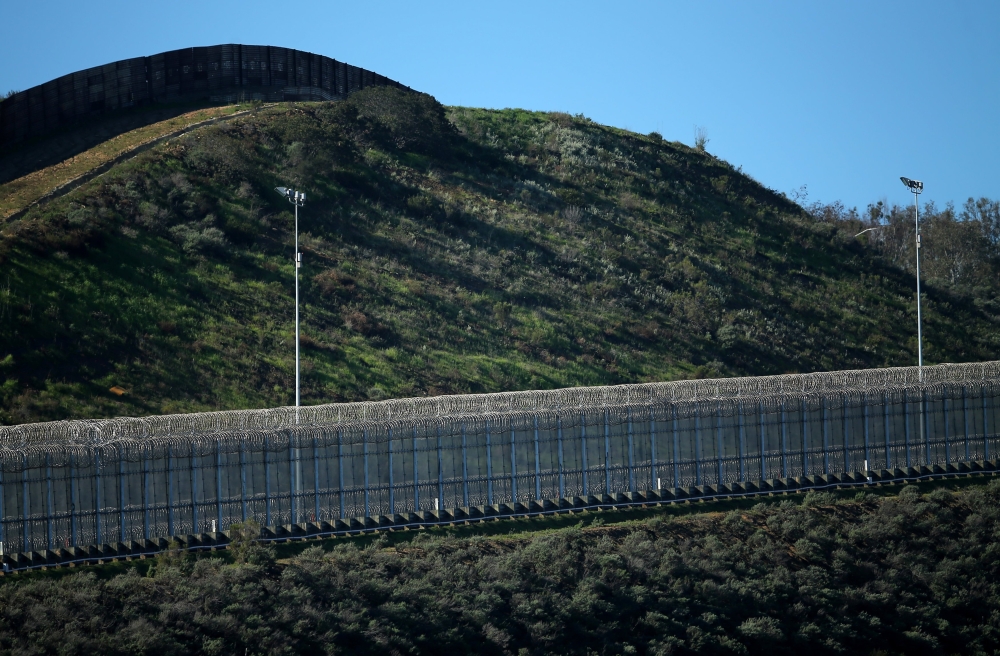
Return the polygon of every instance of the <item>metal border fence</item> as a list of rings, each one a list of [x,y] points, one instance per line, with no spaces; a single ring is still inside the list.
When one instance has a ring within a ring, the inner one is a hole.
[[[989,460],[996,455],[1000,362],[987,363],[661,383],[414,399],[152,417],[56,422],[0,427],[0,539],[6,552],[31,552],[218,532],[249,519],[270,526],[396,516],[454,508],[519,504],[578,497],[604,497],[650,490],[730,485],[751,481],[886,470]]]
[[[320,55],[281,47],[227,44],[215,46],[188,48],[119,61],[71,73],[0,100],[0,147],[10,146],[30,138],[42,136],[83,119],[122,109],[158,103],[204,100],[221,103],[255,100],[335,100],[368,86],[382,85],[409,88],[381,75]]]

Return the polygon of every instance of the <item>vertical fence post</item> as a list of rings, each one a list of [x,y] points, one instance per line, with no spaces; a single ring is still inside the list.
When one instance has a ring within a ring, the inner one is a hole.
[[[985,383],[981,388],[981,392],[983,415],[983,430],[984,452],[984,460],[990,460],[989,447],[989,441],[988,420],[987,405],[985,391]]]
[[[395,513],[395,506],[394,491],[395,487],[394,474],[394,455],[392,435],[392,428],[387,428],[388,444],[388,462],[389,484],[389,509],[388,513],[391,518]],[[317,490],[318,488],[318,477],[317,479]],[[318,519],[318,509],[316,515]],[[317,501],[317,510],[318,508],[318,499]],[[464,442],[464,434],[463,439]]]
[[[216,454],[216,489],[217,503],[217,531],[223,531],[223,505],[222,482],[221,444],[221,440],[216,440],[217,453]]]
[[[561,414],[557,418],[557,437],[558,455],[559,483],[559,499],[565,498],[565,485],[563,437],[563,432],[561,420]]]
[[[23,469],[22,476],[22,496],[23,510],[22,514],[23,518],[22,524],[23,542],[22,552],[31,551],[32,546],[30,537],[31,527],[29,518],[30,516],[30,508],[29,485],[28,480],[29,474],[27,453],[22,454],[22,465]]]
[[[885,441],[885,455],[886,469],[890,471],[893,469],[891,460],[890,433],[890,417],[889,408],[890,402],[888,389],[883,394],[884,435]]]
[[[289,523],[294,524],[298,523],[298,511],[296,491],[299,487],[296,474],[298,469],[296,455],[298,451],[294,446],[294,442],[297,436],[290,430],[288,433],[289,492],[290,512]]]
[[[241,437],[240,442],[240,452],[239,450],[240,464],[241,494],[241,510],[242,522],[247,522],[247,495],[246,472],[245,438]]]
[[[802,403],[802,477],[808,476],[808,408],[806,399],[803,396]]]
[[[417,513],[420,509],[419,496],[419,468],[418,459],[417,436],[417,429],[415,425],[412,429],[413,475],[413,492],[414,496],[413,511]],[[488,441],[488,427],[487,429],[487,443]]]
[[[609,412],[607,407],[604,412],[604,432],[605,452],[604,459],[605,481],[605,494],[610,495],[612,491],[610,469],[610,440],[609,417]]]
[[[848,410],[848,397],[845,392],[843,399],[843,407],[842,411],[843,429],[844,459],[844,472],[850,472],[851,468],[849,448],[849,433]]]
[[[190,452],[190,469],[191,491],[192,523],[192,534],[199,534],[198,528],[197,501],[196,455],[196,450],[194,442],[192,440]]]
[[[124,446],[120,445],[118,450],[119,466],[118,484],[119,490],[119,518],[120,524],[119,528],[120,542],[125,544],[126,540],[126,516],[125,509],[126,505],[125,500],[125,459]]]
[[[945,449],[945,460],[946,466],[951,463],[950,448],[950,435],[948,417],[948,404],[947,387],[946,385],[942,387],[943,428]]]
[[[866,476],[871,467],[869,444],[869,418],[868,395],[866,391],[862,395],[863,417],[864,426],[863,427],[864,451],[864,455]]]
[[[488,417],[485,426],[486,451],[487,473],[487,505],[494,505],[493,492],[492,456],[492,451],[490,425],[490,421]]]
[[[71,546],[75,547],[78,546],[78,525],[77,512],[78,496],[76,475],[75,456],[74,452],[70,450],[69,457],[70,499],[71,537]],[[3,518],[3,496],[0,492],[0,518]],[[3,542],[3,526],[0,522],[0,542]],[[0,490],[2,490],[2,482],[0,482]]]
[[[535,499],[540,500],[542,496],[541,492],[540,469],[540,452],[539,437],[538,416],[536,412],[534,419],[534,437],[535,483]]]
[[[786,400],[782,398],[780,409],[781,441],[781,458],[782,478],[788,478],[788,461],[787,463],[788,449],[787,422]]]
[[[760,477],[762,481],[767,479],[767,469],[765,453],[766,453],[766,442],[764,402],[760,400],[759,405],[759,417],[760,439]]]
[[[444,507],[443,470],[443,464],[442,445],[440,421],[439,419],[436,426],[436,444],[437,452],[438,474],[438,509],[442,511]]]
[[[823,439],[823,471],[824,475],[829,475],[829,452],[830,448],[829,439],[829,421],[826,398],[821,398],[821,415]]]
[[[679,465],[679,425],[678,408],[677,404],[672,404],[672,443],[673,451],[672,455],[673,475],[673,486],[675,489],[680,487]]]
[[[468,464],[467,466],[467,439],[465,422],[463,420],[461,427],[462,468],[463,492],[463,506],[468,508],[469,504]]]
[[[964,457],[965,461],[970,461],[969,422],[967,395],[966,386],[963,384],[962,391],[963,417],[964,427]]]
[[[700,418],[700,402],[696,401],[694,407],[694,446],[695,468],[695,486],[702,486],[701,465],[702,446],[701,441]]]
[[[929,468],[931,464],[930,449],[930,436],[927,406],[927,392],[925,388],[921,392],[921,415],[920,420],[924,437],[925,463]]]
[[[721,399],[717,406],[717,453],[718,475],[718,486],[724,485],[723,445],[722,428],[722,412]]]
[[[345,501],[344,497],[345,493],[343,455],[343,431],[338,429],[337,434],[338,456],[338,482],[339,516],[342,520],[345,516]]]
[[[364,480],[364,518],[370,517],[370,501],[369,497],[370,493],[369,466],[369,449],[368,432],[365,428],[362,433],[363,466]]]
[[[4,504],[3,483],[3,468],[0,466],[0,544],[6,541],[6,524],[7,522]],[[73,533],[73,546],[76,546],[75,531]],[[71,464],[73,455],[70,451]],[[75,522],[74,520],[73,526],[75,527]],[[75,515],[73,518],[75,520]]]
[[[516,459],[515,428],[515,421],[511,417],[510,436],[511,473],[511,487],[512,493],[511,498],[512,510],[514,505],[517,501],[517,483],[516,478],[517,474]]]
[[[101,517],[102,478],[100,455],[100,447],[96,447],[94,451],[95,473],[95,521],[96,541],[98,545],[103,544],[103,539]],[[27,526],[25,526],[25,544],[24,551],[28,551],[27,534]],[[25,495],[25,518],[27,518],[27,498]],[[25,468],[27,463],[25,458]],[[27,472],[25,469],[25,477]]]
[[[271,487],[270,464],[268,441],[266,433],[263,439],[263,455],[265,479],[265,526],[272,526],[271,505]]]
[[[47,518],[46,527],[47,547],[49,550],[53,549],[54,531],[54,509],[52,483],[51,458],[51,454],[46,452],[46,510]]]
[[[636,493],[636,485],[634,471],[634,455],[633,432],[632,410],[629,406],[626,410],[627,414],[627,437],[628,459],[629,483],[629,492]]]
[[[904,434],[905,456],[905,463],[907,468],[911,468],[910,435],[910,422],[908,398],[909,394],[909,390],[904,390],[904,399],[903,403],[904,409]]]
[[[320,470],[319,463],[318,438],[314,436],[312,441],[313,445],[314,482],[314,522],[321,522],[320,499]]]
[[[739,465],[739,479],[742,483],[746,481],[746,471],[745,467],[746,453],[746,449],[745,430],[743,416],[743,407],[742,400],[739,400],[737,406],[738,433]]]
[[[651,478],[650,489],[658,489],[657,464],[655,413],[653,404],[651,403],[649,409],[649,426],[651,457]]]
[[[580,416],[581,422],[581,456],[582,494],[585,498],[589,496],[588,475],[587,469],[588,469],[586,441],[586,417],[582,412]]]
[[[174,507],[174,473],[172,449],[172,445],[168,443],[167,448],[167,476],[168,480],[167,501],[168,527],[168,532],[170,537],[175,536]]]
[[[143,524],[143,540],[150,540],[150,506],[149,497],[150,489],[149,452],[149,448],[143,448],[143,507],[144,511]]]

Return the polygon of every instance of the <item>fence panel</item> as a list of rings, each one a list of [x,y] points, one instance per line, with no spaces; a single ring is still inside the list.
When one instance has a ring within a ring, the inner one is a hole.
[[[729,485],[740,482],[947,464],[996,458],[1000,376],[999,363],[865,371],[432,398],[266,410],[0,427],[0,542],[6,551],[36,551],[212,532],[250,518],[268,526],[337,520],[583,496],[596,497],[661,488]]]

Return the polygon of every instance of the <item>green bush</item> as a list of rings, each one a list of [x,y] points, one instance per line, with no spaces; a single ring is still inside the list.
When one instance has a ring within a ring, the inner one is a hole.
[[[935,493],[922,497],[913,493],[817,507],[790,502],[757,504],[752,511],[623,522],[585,521],[572,528],[489,537],[458,538],[450,531],[384,535],[364,546],[340,539],[312,546],[291,557],[274,560],[273,549],[254,542],[260,528],[251,524],[236,529],[232,565],[210,555],[178,563],[175,555],[159,557],[152,576],[140,577],[134,568],[110,579],[94,576],[103,570],[50,578],[32,574],[0,582],[0,650],[25,654],[297,653],[668,654],[908,654],[995,653],[1000,650],[998,577],[1000,573],[1000,482]],[[914,503],[914,499],[946,499],[948,504]]]

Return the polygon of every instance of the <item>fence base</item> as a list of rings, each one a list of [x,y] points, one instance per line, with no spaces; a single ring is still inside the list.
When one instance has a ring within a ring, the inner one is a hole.
[[[579,512],[585,510],[610,510],[790,493],[834,488],[867,487],[981,474],[994,475],[1000,472],[1000,460],[962,462],[900,469],[821,475],[653,490],[551,499],[393,514],[376,517],[364,517],[263,527],[260,540],[271,542],[288,542],[327,537],[357,535],[381,531],[422,529],[434,526],[476,523],[506,518],[518,518]],[[213,551],[227,548],[231,537],[228,531],[117,543],[26,552],[0,555],[1,575],[16,574],[20,571],[143,559],[170,549],[175,541],[184,551]]]

